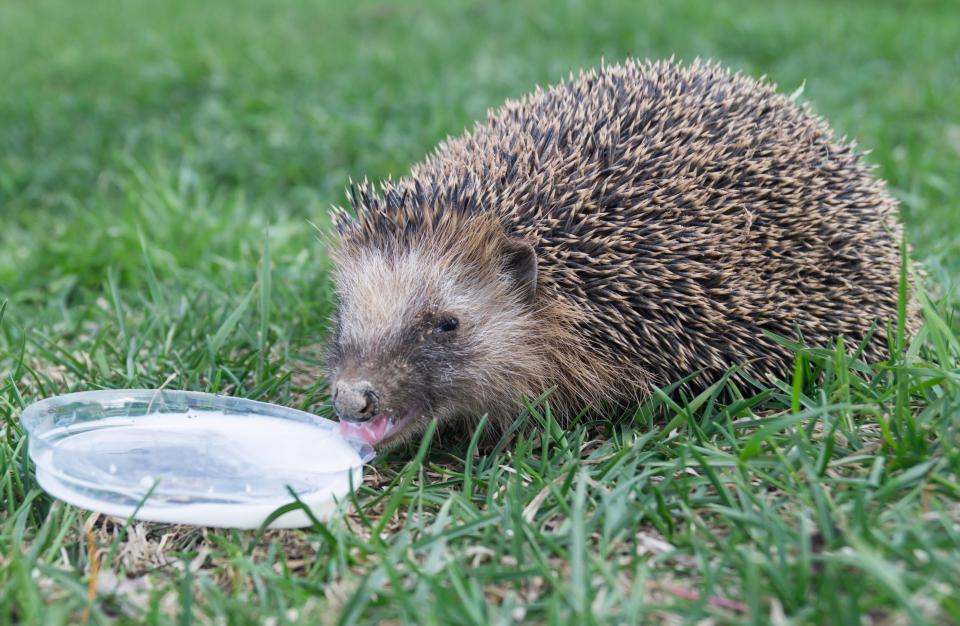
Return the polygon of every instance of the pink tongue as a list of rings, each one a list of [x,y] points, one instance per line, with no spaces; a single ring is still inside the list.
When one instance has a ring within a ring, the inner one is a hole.
[[[367,422],[357,423],[342,421],[340,423],[340,432],[343,437],[357,439],[369,444],[374,445],[382,439],[387,429],[388,423],[388,417],[385,415],[374,418]]]

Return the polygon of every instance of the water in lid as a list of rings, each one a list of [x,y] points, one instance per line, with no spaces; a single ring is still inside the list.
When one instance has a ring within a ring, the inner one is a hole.
[[[139,391],[122,392],[92,392],[52,399],[23,414],[31,439],[30,453],[36,464],[38,481],[51,495],[88,509],[116,515],[131,515],[148,520],[241,528],[258,527],[274,510],[293,501],[291,491],[320,518],[333,511],[336,499],[342,499],[362,481],[362,463],[369,458],[369,451],[341,437],[333,422],[281,407],[237,399],[185,392],[164,392],[159,396]],[[275,526],[302,526],[311,523],[305,513],[296,511],[286,514]]]

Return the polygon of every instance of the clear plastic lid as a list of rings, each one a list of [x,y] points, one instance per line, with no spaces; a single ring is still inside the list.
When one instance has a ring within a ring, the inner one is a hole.
[[[362,442],[343,439],[335,422],[292,409],[256,401],[194,392],[143,390],[112,390],[75,393],[50,398],[27,407],[20,419],[29,436],[29,453],[36,465],[38,483],[51,495],[80,507],[108,514],[153,521],[236,528],[258,528],[276,509],[294,501],[291,491],[321,520],[333,513],[336,504],[362,481],[362,465],[373,458],[373,448]],[[270,527],[295,527],[309,525],[309,515],[296,509],[274,520]]]

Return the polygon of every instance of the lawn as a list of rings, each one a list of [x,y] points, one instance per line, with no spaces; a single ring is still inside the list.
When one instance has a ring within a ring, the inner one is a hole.
[[[960,6],[954,1],[773,2],[655,1],[375,2],[213,0],[205,1],[0,1],[0,498],[0,623],[428,624],[591,623],[960,624],[960,327],[955,312],[960,274]],[[712,57],[751,74],[766,74],[858,141],[901,201],[908,239],[924,271],[926,325],[914,342],[891,336],[897,357],[869,368],[836,349],[798,348],[798,359],[815,365],[822,375],[734,389],[737,400],[725,405],[712,393],[689,399],[666,388],[638,410],[560,429],[546,402],[532,405],[516,424],[538,423],[537,434],[506,436],[494,447],[438,441],[375,460],[345,517],[302,531],[261,533],[206,530],[108,520],[51,500],[36,487],[18,419],[22,407],[41,397],[81,389],[167,386],[239,395],[327,414],[320,349],[331,304],[327,260],[314,228],[325,228],[349,178],[400,176],[444,136],[461,132],[490,107],[584,66],[627,57]]]

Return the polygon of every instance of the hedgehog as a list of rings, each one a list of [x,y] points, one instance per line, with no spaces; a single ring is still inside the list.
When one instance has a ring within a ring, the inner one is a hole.
[[[405,177],[350,185],[347,208],[335,207],[330,245],[336,298],[327,353],[331,398],[345,434],[382,448],[416,440],[432,419],[453,432],[473,432],[482,417],[494,432],[515,420],[525,403],[544,394],[557,417],[576,415],[588,407],[627,406],[645,400],[654,387],[685,379],[687,389],[702,389],[730,372],[761,379],[789,375],[797,357],[775,336],[801,338],[806,345],[828,345],[838,337],[862,348],[862,359],[880,361],[889,358],[886,328],[898,315],[902,235],[896,203],[853,142],[840,138],[808,107],[778,93],[774,85],[699,59],[687,65],[671,60],[604,64],[505,104],[464,134],[444,141]],[[908,328],[916,328],[916,307],[910,299]]]

